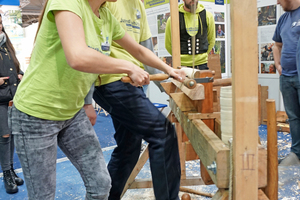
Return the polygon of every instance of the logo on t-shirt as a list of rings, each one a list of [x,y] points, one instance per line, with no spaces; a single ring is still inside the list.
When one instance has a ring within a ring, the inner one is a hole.
[[[300,26],[300,18],[297,22],[293,22],[292,25],[292,27],[299,26]]]

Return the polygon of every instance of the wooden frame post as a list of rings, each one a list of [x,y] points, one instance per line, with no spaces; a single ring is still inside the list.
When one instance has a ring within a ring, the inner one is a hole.
[[[231,35],[232,57],[232,77],[233,84],[232,88],[233,108],[233,200],[250,200],[257,199],[258,195],[258,128],[257,124],[258,118],[258,86],[258,78],[257,74],[258,62],[257,29],[257,0],[231,0],[230,4],[231,20]]]
[[[275,100],[269,99],[266,100],[267,114],[267,155],[268,153],[267,160],[267,187],[265,188],[265,192],[268,198],[272,200],[277,200],[278,198],[278,155],[277,138],[277,134],[276,115],[276,111]]]
[[[172,58],[173,68],[177,68],[177,67],[181,66],[180,47],[180,40],[179,21],[179,15],[178,4],[178,0],[170,0],[170,4],[171,22],[171,30],[172,48]]]

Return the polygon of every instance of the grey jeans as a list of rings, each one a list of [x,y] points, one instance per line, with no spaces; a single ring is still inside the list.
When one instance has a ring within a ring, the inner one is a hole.
[[[53,121],[40,119],[26,114],[13,107],[11,116],[12,122],[12,132],[15,137],[15,145],[18,156],[21,163],[28,192],[28,196],[30,200],[51,200],[55,199],[57,146],[58,145],[79,172],[84,182],[86,189],[86,200],[99,199],[107,199],[111,185],[111,181],[100,145],[99,141],[91,124],[83,108],[71,119],[64,121]]]

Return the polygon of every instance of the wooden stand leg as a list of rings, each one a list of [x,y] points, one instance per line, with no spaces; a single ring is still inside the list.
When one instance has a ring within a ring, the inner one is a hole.
[[[130,187],[133,182],[134,182],[136,177],[141,170],[143,166],[144,166],[147,161],[149,157],[148,144],[147,144],[146,148],[144,150],[141,154],[137,163],[128,179],[123,190],[122,194],[121,195],[121,199],[125,193]]]
[[[224,189],[219,189],[215,195],[213,196],[212,200],[228,200],[229,195],[229,191]]]
[[[276,200],[278,199],[278,158],[277,137],[276,116],[276,114],[275,101],[273,100],[267,99],[267,152],[267,187],[265,188],[265,192],[269,199]]]
[[[186,161],[185,156],[185,150],[184,152],[185,147],[185,143],[182,142],[183,129],[182,128],[180,124],[181,123],[176,122],[175,124],[178,140],[178,144],[180,160],[181,170],[181,179],[186,179],[186,170],[185,159]]]

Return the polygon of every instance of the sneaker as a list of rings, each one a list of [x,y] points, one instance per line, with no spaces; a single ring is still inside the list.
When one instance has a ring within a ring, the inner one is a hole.
[[[295,153],[291,152],[280,162],[279,166],[291,166],[300,165],[300,161],[298,157]]]

